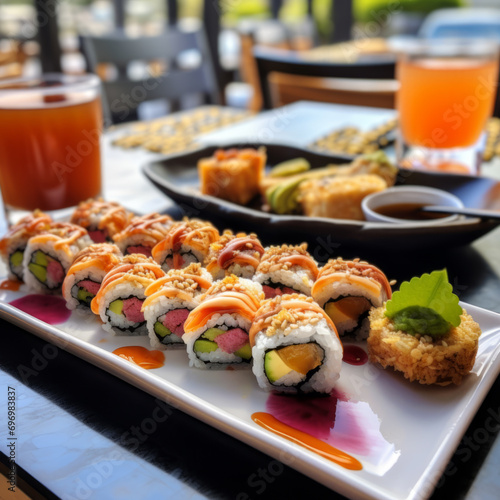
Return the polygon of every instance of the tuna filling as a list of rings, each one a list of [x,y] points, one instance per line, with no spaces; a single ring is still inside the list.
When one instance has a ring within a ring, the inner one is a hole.
[[[92,300],[98,292],[100,287],[100,283],[93,281],[89,279],[79,281],[73,289],[73,294],[74,298],[78,300],[80,304],[90,307],[90,304]]]
[[[93,241],[95,243],[104,243],[112,240],[108,237],[108,231],[105,229],[102,230],[98,229],[89,229],[88,232],[89,236]]]
[[[157,338],[163,343],[167,343],[182,342],[182,336],[184,333],[184,324],[190,312],[187,308],[180,309],[174,309],[169,311],[155,322],[154,329]]]
[[[136,245],[134,246],[132,245],[126,248],[126,254],[142,254],[146,256],[146,257],[150,257],[152,256],[150,247],[143,245]]]
[[[302,293],[301,292],[293,288],[284,285],[279,283],[275,283],[270,280],[263,285],[263,290],[266,299],[273,298],[282,295],[289,294]]]
[[[241,358],[245,361],[251,360],[251,349],[247,332],[240,328],[231,328],[226,330],[221,328],[209,328],[194,342],[194,350],[197,354],[214,352],[218,350],[228,354],[233,354]]]
[[[117,299],[111,302],[106,313],[112,325],[121,330],[126,330],[133,331],[141,326],[145,321],[143,313],[141,311],[143,300],[135,296],[131,296],[121,299]]]

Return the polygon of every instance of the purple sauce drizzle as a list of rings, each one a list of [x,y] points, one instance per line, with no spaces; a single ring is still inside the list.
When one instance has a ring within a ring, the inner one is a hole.
[[[268,398],[266,405],[266,409],[269,413],[282,422],[292,427],[308,434],[346,452],[368,457],[375,457],[382,452],[385,456],[385,450],[392,447],[380,434],[380,422],[367,403],[352,401],[344,394],[335,390],[329,395],[322,396],[306,395],[290,395],[271,393]]]
[[[11,305],[49,324],[54,325],[65,322],[71,316],[71,311],[66,308],[66,303],[64,299],[56,296],[36,294],[30,294],[10,302]]]

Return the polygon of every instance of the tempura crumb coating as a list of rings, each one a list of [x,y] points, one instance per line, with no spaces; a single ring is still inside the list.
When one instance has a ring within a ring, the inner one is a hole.
[[[392,320],[385,316],[385,305],[370,311],[370,333],[367,341],[370,361],[380,363],[384,368],[391,367],[403,373],[405,377],[411,381],[417,380],[421,384],[435,384],[439,385],[460,384],[464,376],[468,374],[473,368],[478,347],[478,340],[481,334],[480,327],[464,309],[461,318],[461,324],[457,327],[452,327],[447,335],[437,340],[433,340],[429,335],[411,335],[401,331],[395,330]]]

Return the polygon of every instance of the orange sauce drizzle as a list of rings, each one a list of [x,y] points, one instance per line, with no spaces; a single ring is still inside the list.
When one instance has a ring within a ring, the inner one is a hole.
[[[123,347],[114,350],[113,353],[118,356],[145,369],[153,369],[161,367],[164,365],[165,357],[163,352],[158,350],[150,350],[140,346],[129,346]]]
[[[21,284],[22,283],[16,280],[6,279],[7,280],[3,280],[0,284],[0,289],[14,291],[18,291],[20,287]]]
[[[258,412],[251,415],[253,421],[262,427],[317,454],[349,470],[360,470],[363,468],[361,463],[355,458],[342,451],[337,449],[318,439],[283,423],[270,414],[265,412]]]

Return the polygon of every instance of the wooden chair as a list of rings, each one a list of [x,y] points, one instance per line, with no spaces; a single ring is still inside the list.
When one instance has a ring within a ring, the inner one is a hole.
[[[181,108],[181,104],[193,96],[198,97],[194,104],[219,103],[219,94],[212,63],[203,31],[185,32],[172,28],[158,36],[135,38],[128,38],[122,32],[104,36],[80,36],[80,45],[87,64],[87,70],[100,75],[103,86],[103,108],[105,118],[108,124],[129,121],[138,119],[138,107],[147,101],[162,100],[169,102],[171,111]],[[182,63],[182,55],[199,53],[199,65],[194,65]],[[133,78],[132,74],[134,67],[142,69],[139,78]]]
[[[354,105],[395,109],[395,97],[398,86],[397,80],[378,80],[356,79],[327,78],[295,75],[273,72],[268,76],[272,107],[278,107],[301,100],[305,100]]]
[[[363,59],[352,63],[341,63],[310,61],[301,58],[299,54],[291,51],[273,50],[257,46],[253,50],[258,73],[264,108],[269,109],[273,106],[272,95],[269,78],[272,73],[278,73],[303,77],[317,77],[330,79],[371,80],[395,80],[395,57],[390,55]],[[314,98],[314,92],[310,91],[308,95]],[[301,80],[301,86],[305,87],[305,80]],[[342,90],[337,82],[338,91]],[[332,87],[334,82],[329,82]],[[386,90],[390,93],[390,88]]]

